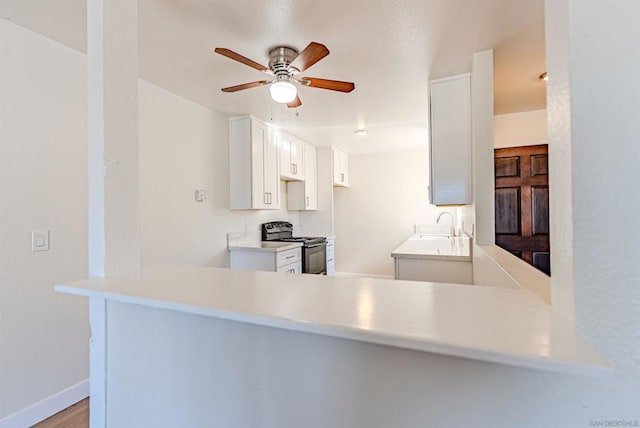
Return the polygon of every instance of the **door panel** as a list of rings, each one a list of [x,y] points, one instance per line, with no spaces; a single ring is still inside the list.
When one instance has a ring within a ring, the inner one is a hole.
[[[495,149],[495,214],[496,244],[548,274],[550,273],[549,224],[548,152],[547,145],[538,145],[500,149]]]
[[[502,188],[500,189],[496,189],[495,196],[496,223],[495,227],[496,233],[503,234],[520,234],[520,188]]]
[[[519,157],[509,157],[505,158],[495,158],[495,177],[519,177],[520,173],[520,161]]]
[[[549,194],[548,187],[536,186],[532,188],[532,234],[535,235],[544,234],[549,235]]]
[[[531,167],[531,176],[542,175],[548,175],[548,157],[545,153],[544,155],[533,155],[530,157]]]
[[[544,272],[548,275],[550,275],[550,252],[533,252],[533,265],[540,270]]]

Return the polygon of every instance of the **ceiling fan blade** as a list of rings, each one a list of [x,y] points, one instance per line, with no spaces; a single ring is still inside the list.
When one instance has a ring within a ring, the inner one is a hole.
[[[267,72],[268,68],[231,50],[224,48],[215,48],[214,52],[244,64],[260,71]]]
[[[318,88],[331,90],[348,93],[355,89],[355,84],[351,82],[338,81],[318,78],[308,77],[304,77],[300,79],[301,83],[307,86]]]
[[[295,100],[287,104],[288,108],[295,108],[301,106],[302,104],[300,97],[297,95]]]
[[[330,53],[326,46],[322,44],[314,42],[312,42],[302,51],[301,51],[291,64],[291,66],[297,69],[301,72],[309,68],[316,63],[325,57]]]
[[[242,90],[251,88],[265,85],[270,83],[270,81],[262,80],[260,81],[256,81],[229,87],[223,88],[222,89],[223,92],[236,92]]]

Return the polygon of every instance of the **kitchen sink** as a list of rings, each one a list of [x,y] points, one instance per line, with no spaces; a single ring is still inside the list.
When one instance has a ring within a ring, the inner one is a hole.
[[[450,235],[432,234],[418,234],[409,239],[427,240],[446,240],[450,239]]]

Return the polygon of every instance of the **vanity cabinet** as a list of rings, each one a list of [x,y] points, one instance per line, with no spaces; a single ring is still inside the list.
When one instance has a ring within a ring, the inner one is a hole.
[[[332,150],[333,181],[333,186],[344,187],[348,187],[349,183],[348,166],[348,155],[342,151],[334,147]]]
[[[430,195],[431,203],[437,205],[460,205],[472,203],[471,101],[470,74],[456,76],[437,80],[430,81]]]
[[[304,149],[305,143],[298,138],[284,131],[279,131],[278,133],[280,160],[280,178],[284,180],[305,180]]]
[[[288,210],[318,210],[317,193],[318,193],[317,172],[317,165],[316,148],[308,144],[304,144],[303,148],[304,154],[304,163],[305,177],[304,181],[289,181],[287,184],[288,206]]]
[[[280,190],[278,148],[273,128],[261,121],[252,117],[230,118],[229,136],[230,152],[230,209],[280,209]]]

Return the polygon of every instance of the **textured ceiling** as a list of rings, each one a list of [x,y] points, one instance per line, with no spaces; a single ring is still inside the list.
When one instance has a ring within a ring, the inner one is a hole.
[[[337,145],[353,153],[427,147],[427,80],[470,71],[472,53],[492,47],[495,51],[495,114],[540,109],[545,107],[545,87],[536,78],[544,69],[544,0],[265,0],[139,0],[140,76],[170,91],[226,114],[251,114],[289,129],[316,145]],[[278,45],[289,45],[301,50],[311,41],[324,43],[332,53],[303,74],[309,76],[356,82],[356,88],[350,95],[304,87],[299,90],[304,105],[297,110],[270,101],[267,86],[230,94],[220,92],[222,87],[263,79],[265,74],[213,53],[214,47],[225,47],[266,65],[268,48]],[[0,16],[82,51],[86,51],[86,6],[84,0],[0,0]],[[367,137],[357,137],[352,132],[359,127],[370,129]]]

